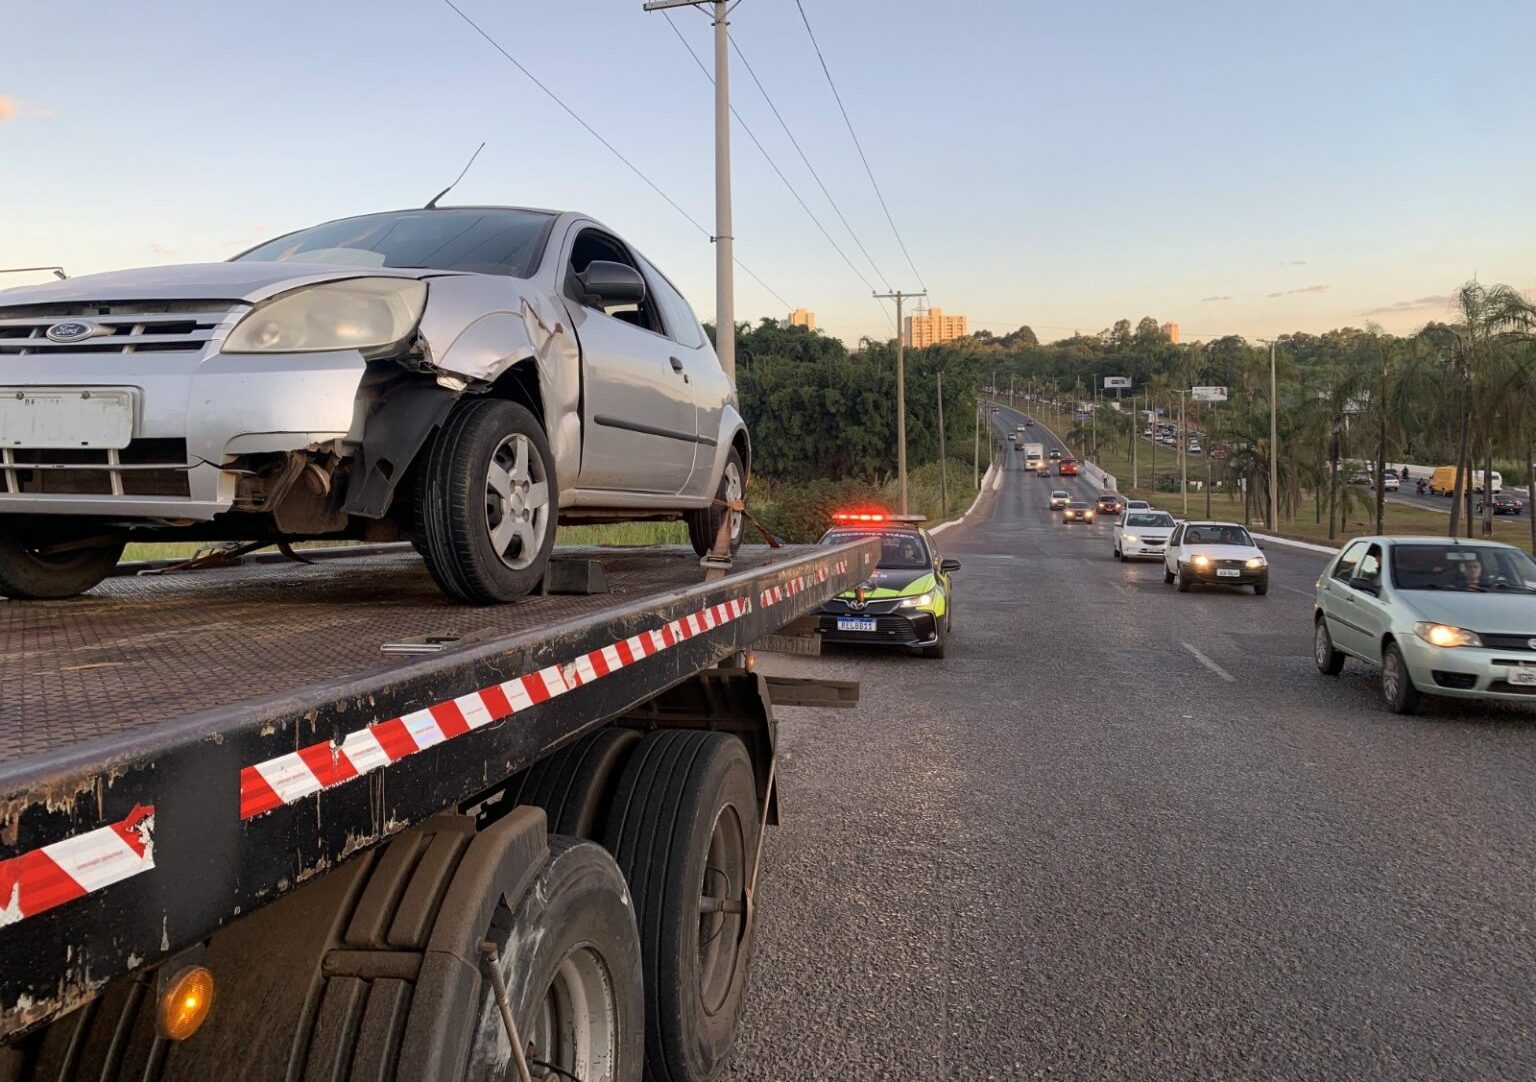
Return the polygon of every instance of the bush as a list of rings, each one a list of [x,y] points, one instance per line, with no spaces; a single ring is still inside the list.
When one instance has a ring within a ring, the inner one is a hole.
[[[749,483],[747,507],[756,519],[787,543],[814,543],[832,523],[832,514],[838,510],[867,509],[895,512],[899,509],[899,485],[894,477],[876,485],[854,480],[817,479],[803,482],[768,482],[754,476]],[[908,471],[908,503],[910,513],[926,515],[934,524],[941,519],[940,479],[938,463],[928,463]],[[963,514],[975,497],[973,466],[969,463],[951,459],[948,465],[950,518]],[[755,531],[749,526],[748,541],[756,541]]]

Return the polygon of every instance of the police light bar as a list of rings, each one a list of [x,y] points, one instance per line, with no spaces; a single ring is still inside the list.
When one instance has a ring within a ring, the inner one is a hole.
[[[834,512],[831,517],[833,521],[842,524],[920,523],[926,521],[926,515],[899,515],[880,512]]]

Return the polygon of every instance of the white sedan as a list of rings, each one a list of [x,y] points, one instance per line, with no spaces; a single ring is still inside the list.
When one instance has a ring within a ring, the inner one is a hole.
[[[1161,558],[1165,553],[1168,540],[1177,525],[1174,518],[1166,512],[1147,510],[1127,510],[1115,523],[1113,529],[1113,552],[1115,557],[1123,561],[1135,558]]]
[[[1268,589],[1268,565],[1266,557],[1245,527],[1234,522],[1192,521],[1178,524],[1170,538],[1164,556],[1164,582],[1170,584],[1177,582],[1179,592],[1187,592],[1193,584],[1252,586],[1256,595],[1264,596]]]

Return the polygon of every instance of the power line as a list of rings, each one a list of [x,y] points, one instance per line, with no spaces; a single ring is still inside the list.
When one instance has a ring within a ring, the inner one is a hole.
[[[757,87],[806,167],[854,242],[869,263],[876,276],[889,291],[888,281],[861,241],[814,167],[736,41],[732,36],[730,42],[733,49]]]
[[[512,55],[493,37],[451,0],[441,1],[566,113],[625,165],[642,181],[706,237],[713,240],[711,233],[660,187]],[[737,258],[735,264],[788,310],[791,304]]]
[[[876,292],[872,284],[837,243],[814,213],[734,106],[729,107],[731,114],[760,152],[787,189],[831,246],[871,292]],[[707,80],[713,85],[714,77],[698,56],[677,26],[668,10],[661,10],[673,32]]]
[[[902,252],[915,276],[925,292],[927,288],[906,247],[887,204],[879,187],[864,151],[844,105],[810,24],[801,0],[795,0],[797,8],[827,80],[879,202]]]

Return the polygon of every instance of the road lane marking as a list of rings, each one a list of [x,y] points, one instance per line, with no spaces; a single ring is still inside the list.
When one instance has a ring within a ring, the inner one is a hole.
[[[1194,656],[1197,661],[1227,682],[1235,682],[1235,677],[1218,664],[1192,645],[1186,642],[1181,642],[1182,646]]]
[[[1281,589],[1309,599],[1315,599],[1315,591],[1306,591],[1287,586],[1283,584],[1275,583],[1274,585]]]

